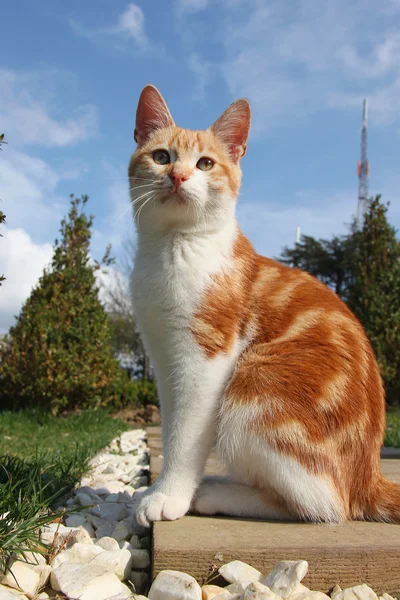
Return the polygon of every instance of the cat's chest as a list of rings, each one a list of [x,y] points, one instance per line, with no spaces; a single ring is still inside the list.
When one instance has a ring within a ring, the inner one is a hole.
[[[157,331],[161,333],[167,328],[181,328],[190,327],[194,315],[201,302],[203,295],[212,283],[213,274],[222,268],[223,258],[202,244],[191,243],[183,238],[170,245],[159,249],[154,248],[150,251],[139,250],[136,259],[132,282],[135,310],[142,329]]]

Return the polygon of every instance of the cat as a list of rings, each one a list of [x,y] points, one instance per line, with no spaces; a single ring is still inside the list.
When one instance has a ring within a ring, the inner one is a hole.
[[[153,85],[143,88],[137,110],[134,137],[138,147],[131,157],[128,174],[138,236],[132,283],[132,297],[142,338],[155,370],[161,406],[164,465],[160,477],[141,497],[135,518],[146,528],[154,521],[179,519],[189,511],[205,515],[221,514],[239,517],[336,523],[352,518],[400,522],[400,488],[380,474],[380,455],[385,425],[384,393],[378,367],[363,328],[343,302],[330,289],[309,274],[258,255],[235,221],[235,206],[241,179],[240,159],[245,155],[250,126],[250,104],[244,99],[237,100],[205,131],[193,131],[177,127],[160,92]],[[231,476],[202,479],[205,461],[214,446]]]

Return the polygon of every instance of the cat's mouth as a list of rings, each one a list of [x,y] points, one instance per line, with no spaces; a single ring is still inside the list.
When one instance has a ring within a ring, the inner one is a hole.
[[[173,188],[171,188],[168,193],[168,195],[163,198],[162,197],[161,203],[164,204],[168,202],[169,203],[174,203],[182,205],[187,205],[189,199],[186,192],[182,189],[181,188],[177,190]]]

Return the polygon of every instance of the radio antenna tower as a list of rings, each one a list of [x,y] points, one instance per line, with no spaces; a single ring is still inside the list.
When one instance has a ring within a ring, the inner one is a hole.
[[[363,119],[361,133],[361,155],[360,160],[358,163],[358,171],[359,183],[358,194],[357,217],[357,224],[360,229],[362,227],[364,216],[368,207],[368,198],[369,190],[368,192],[369,176],[369,162],[367,156],[367,138],[368,116],[368,99],[363,99]]]

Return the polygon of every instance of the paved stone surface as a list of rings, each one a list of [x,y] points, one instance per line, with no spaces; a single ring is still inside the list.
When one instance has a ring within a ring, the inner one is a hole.
[[[240,559],[264,573],[272,569],[277,562],[286,559],[298,560],[303,559],[310,563],[309,575],[303,583],[314,590],[319,589],[326,592],[338,582],[343,588],[365,582],[379,593],[386,591],[395,597],[400,595],[400,525],[375,523],[351,522],[340,526],[316,525],[301,523],[278,523],[226,518],[214,518],[189,516],[178,521],[157,523],[154,528],[153,551],[153,576],[164,569],[181,570],[195,577],[201,583],[218,581],[213,574],[218,567],[231,560]],[[151,451],[152,480],[156,477],[162,467],[160,428],[148,428],[148,440]],[[382,471],[388,477],[400,484],[400,458],[383,458]],[[211,456],[207,465],[207,474],[216,474],[224,471],[215,456]],[[386,452],[390,456],[398,454]]]

